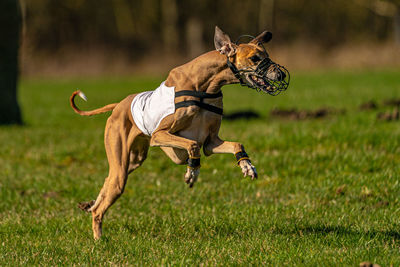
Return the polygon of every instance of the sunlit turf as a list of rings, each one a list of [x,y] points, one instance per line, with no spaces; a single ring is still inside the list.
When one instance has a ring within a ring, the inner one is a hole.
[[[321,72],[292,74],[292,83],[287,91],[275,98],[241,86],[228,86],[223,89],[225,112],[251,109],[261,114],[261,118],[251,120],[223,121],[220,133],[221,138],[242,142],[257,168],[260,178],[254,182],[242,177],[232,155],[214,155],[207,158],[203,157],[200,178],[193,189],[187,188],[183,178],[185,167],[174,165],[158,148],[150,149],[149,157],[141,168],[130,175],[125,192],[105,216],[103,240],[93,242],[90,216],[77,209],[77,202],[95,199],[107,174],[108,168],[103,143],[103,132],[107,114],[91,117],[79,117],[69,108],[68,99],[73,90],[80,88],[87,95],[89,102],[78,101],[79,106],[89,109],[120,100],[130,93],[153,89],[161,82],[163,78],[118,78],[50,80],[40,79],[23,80],[20,85],[19,96],[26,125],[18,127],[0,127],[0,265],[172,265],[250,265],[356,266],[364,260],[387,266],[400,266],[400,122],[383,122],[376,119],[377,113],[394,109],[381,105],[385,99],[400,98],[400,71]],[[321,107],[344,109],[344,114],[331,115],[325,118],[296,121],[272,118],[269,114],[272,108],[314,109]],[[359,104],[372,99],[379,104],[379,110],[359,111]]]

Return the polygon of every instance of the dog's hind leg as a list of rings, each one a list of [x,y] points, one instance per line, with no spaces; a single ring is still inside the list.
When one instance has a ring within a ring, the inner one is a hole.
[[[105,132],[105,145],[109,166],[109,174],[105,181],[103,186],[93,206],[88,210],[92,212],[92,227],[95,240],[98,239],[102,236],[102,222],[104,215],[109,207],[116,201],[123,192],[127,180],[130,162],[130,152],[140,131],[133,125],[129,121],[125,119],[123,114],[119,114],[114,112],[109,119],[108,119]],[[144,160],[143,153],[133,160],[136,162],[136,167],[141,166],[138,163],[139,159]],[[136,152],[138,149],[134,149]]]
[[[128,173],[129,174],[135,170],[136,169],[140,167],[147,157],[147,155],[149,147],[149,138],[143,137],[136,137],[132,145],[130,152],[129,162]]]
[[[107,124],[105,134],[105,143],[107,156],[109,164],[109,174],[94,204],[90,209],[92,213],[92,227],[95,240],[98,239],[102,236],[102,223],[103,217],[108,208],[114,203],[123,192],[126,182],[128,174],[128,170],[129,152],[127,148],[127,135],[122,131],[118,125],[112,125],[109,118]]]

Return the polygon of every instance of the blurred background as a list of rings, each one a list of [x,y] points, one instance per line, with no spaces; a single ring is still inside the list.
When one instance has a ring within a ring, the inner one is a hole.
[[[297,69],[304,70],[324,68],[375,68],[400,66],[400,0],[333,0],[329,1],[305,0],[254,0],[244,1],[222,0],[67,0],[60,1],[48,0],[21,0],[23,23],[20,65],[22,76],[47,76],[121,74],[164,74],[173,67],[214,48],[213,43],[214,28],[217,24],[234,40],[242,34],[256,35],[264,30],[270,30],[275,36],[267,46],[272,58],[292,70]]]

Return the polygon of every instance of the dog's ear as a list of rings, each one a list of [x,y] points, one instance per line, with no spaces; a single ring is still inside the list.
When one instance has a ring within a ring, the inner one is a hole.
[[[272,33],[267,31],[265,31],[263,32],[250,42],[250,43],[258,45],[259,44],[265,43],[269,42],[272,38]]]
[[[223,32],[217,25],[215,28],[214,42],[216,50],[220,52],[220,53],[229,57],[234,55],[236,52],[236,45],[232,43],[228,35]]]

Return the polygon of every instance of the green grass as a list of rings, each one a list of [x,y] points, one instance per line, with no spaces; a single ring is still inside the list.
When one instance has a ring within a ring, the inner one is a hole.
[[[89,118],[74,114],[68,104],[69,95],[78,86],[90,98],[88,103],[79,102],[80,107],[89,109],[120,100],[130,93],[154,88],[163,80],[159,78],[117,78],[57,80],[30,79],[21,81],[19,93],[26,125],[22,127],[0,127],[0,265],[200,265],[249,265],[356,266],[363,261],[371,261],[386,266],[400,266],[400,122],[382,122],[376,120],[377,111],[359,111],[358,105],[373,98],[379,103],[388,98],[400,97],[400,71],[350,72],[335,72],[292,73],[292,83],[288,91],[276,97],[268,96],[240,86],[229,86],[224,89],[225,112],[250,108],[262,114],[262,118],[248,121],[223,122],[220,134],[225,140],[237,140],[244,144],[259,173],[259,180],[253,181],[242,177],[232,155],[216,155],[202,159],[200,178],[192,190],[188,189],[183,178],[185,167],[174,165],[158,148],[150,149],[149,157],[141,168],[130,175],[124,194],[107,213],[103,226],[104,232],[102,240],[93,242],[90,216],[77,209],[77,202],[95,199],[102,185],[108,169],[103,143],[103,132],[107,114]],[[301,121],[281,120],[270,117],[268,112],[275,107],[313,109],[324,106],[346,109],[346,114],[331,115],[327,118]],[[381,106],[380,111],[391,110]]]

